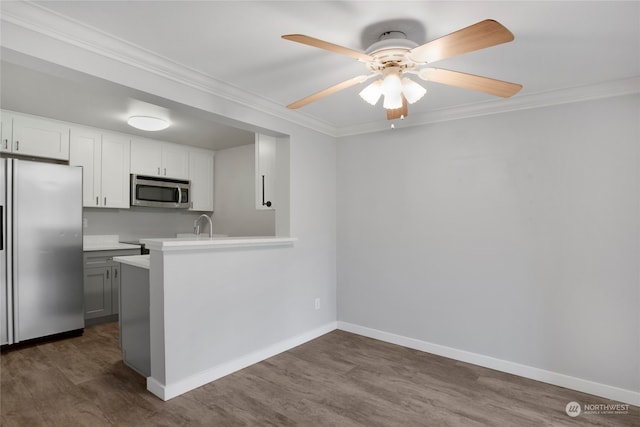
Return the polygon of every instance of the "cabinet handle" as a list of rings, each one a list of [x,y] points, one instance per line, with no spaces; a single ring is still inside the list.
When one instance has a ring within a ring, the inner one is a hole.
[[[107,269],[106,272],[106,278],[109,279],[109,271],[111,271]]]
[[[15,144],[15,150],[18,151],[19,151],[19,141],[17,140]]]
[[[115,269],[114,267],[114,278],[117,279],[118,277],[118,269]]]
[[[99,206],[99,196],[96,196],[96,206]]]
[[[158,174],[160,177],[161,174],[160,167],[158,167]]]
[[[4,139],[4,149],[7,150],[8,148],[8,139]]]
[[[166,176],[167,175],[166,168],[165,166],[164,171],[164,176]]]
[[[265,175],[262,175],[262,205],[264,206],[271,207],[272,204],[271,201],[266,201],[265,203]]]
[[[106,208],[107,204],[107,197],[104,197],[104,205]]]

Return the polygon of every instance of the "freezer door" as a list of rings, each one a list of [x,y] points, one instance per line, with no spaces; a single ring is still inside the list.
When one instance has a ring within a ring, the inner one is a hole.
[[[82,173],[80,168],[61,165],[15,160],[14,164],[13,211],[13,258],[14,342],[84,328],[83,302],[82,245]]]

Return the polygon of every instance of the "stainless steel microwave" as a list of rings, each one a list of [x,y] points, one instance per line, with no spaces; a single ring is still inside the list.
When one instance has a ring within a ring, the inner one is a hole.
[[[164,208],[187,208],[191,207],[191,199],[190,182],[187,180],[183,180],[159,177],[131,174],[131,206],[157,207]]]

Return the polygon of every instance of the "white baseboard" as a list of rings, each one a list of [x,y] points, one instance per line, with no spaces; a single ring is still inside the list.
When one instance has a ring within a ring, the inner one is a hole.
[[[563,387],[640,407],[640,392],[624,389],[545,370],[487,356],[415,339],[345,322],[338,321],[338,329],[395,344],[480,366]]]
[[[163,384],[151,377],[147,377],[147,390],[165,401],[173,398],[213,381],[286,351],[323,335],[337,329],[337,322],[333,321],[315,329],[273,344],[238,358],[214,367],[176,382],[168,384]]]

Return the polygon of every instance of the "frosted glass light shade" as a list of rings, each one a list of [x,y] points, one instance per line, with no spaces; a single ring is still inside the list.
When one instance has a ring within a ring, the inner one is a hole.
[[[363,89],[359,94],[361,98],[370,104],[375,105],[378,101],[382,93],[382,80],[376,80]]]
[[[387,95],[385,95],[384,100],[383,107],[386,109],[397,109],[402,108],[403,103],[402,102],[402,97],[400,92],[396,92],[398,93],[391,93]]]
[[[402,83],[398,73],[393,72],[386,75],[382,83],[382,92],[384,96],[384,102],[383,107],[386,109],[397,109],[402,107]]]
[[[138,129],[148,131],[157,131],[165,129],[169,126],[169,122],[163,119],[153,117],[145,116],[133,116],[128,119],[127,123],[131,126]]]
[[[426,89],[419,84],[410,79],[406,77],[402,79],[402,91],[408,103],[412,104],[416,102],[422,98],[426,93]]]

